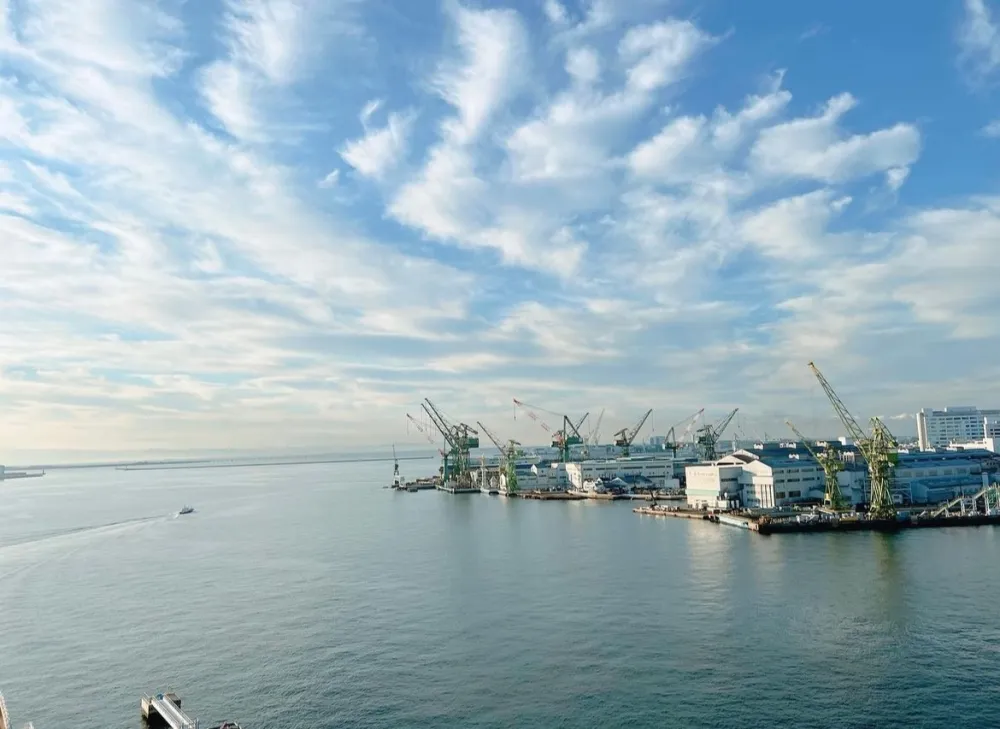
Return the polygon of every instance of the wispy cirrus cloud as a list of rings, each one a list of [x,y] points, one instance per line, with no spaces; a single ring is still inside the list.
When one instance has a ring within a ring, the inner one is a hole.
[[[938,115],[959,126],[976,115],[944,104],[929,121],[881,102],[846,66],[832,79],[789,50],[788,73],[767,66],[735,40],[754,19],[682,16],[670,2],[542,2],[532,11],[495,2],[446,2],[420,39],[410,32],[419,12],[406,5],[391,17],[360,1],[228,0],[217,4],[94,0],[85,10],[64,0],[35,0],[2,17],[0,59],[11,70],[0,79],[0,228],[5,265],[0,288],[0,442],[7,447],[214,447],[385,441],[404,438],[402,413],[424,395],[468,417],[508,418],[511,395],[571,413],[607,406],[606,421],[623,426],[649,405],[679,412],[740,406],[780,421],[796,412],[810,378],[801,363],[815,357],[872,412],[910,412],[933,385],[963,401],[994,395],[987,363],[995,360],[996,259],[1000,206],[994,198],[953,193],[940,166]],[[988,26],[969,33],[979,66],[989,57],[989,5],[969,3],[969,17]],[[507,420],[507,433],[531,442],[531,425]],[[994,147],[971,133],[983,156]]]
[[[964,15],[958,33],[958,38],[960,49],[960,61],[974,82],[979,83],[987,79],[1000,69],[1000,27],[995,17],[993,7],[985,0],[964,0]]]

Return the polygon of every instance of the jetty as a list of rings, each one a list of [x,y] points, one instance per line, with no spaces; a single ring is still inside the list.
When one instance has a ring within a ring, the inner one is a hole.
[[[155,694],[155,696],[144,695],[140,702],[141,715],[147,726],[169,729],[200,729],[200,723],[198,719],[192,719],[182,710],[180,697],[173,692]],[[238,723],[226,721],[219,725],[219,729],[242,729]]]

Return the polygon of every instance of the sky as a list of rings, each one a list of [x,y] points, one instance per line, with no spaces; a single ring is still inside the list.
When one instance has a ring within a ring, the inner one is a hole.
[[[484,421],[499,437],[539,443],[545,434],[523,411],[515,420],[512,397],[541,406],[540,420],[603,410],[606,435],[655,408],[644,435],[660,432],[701,407],[712,420],[739,406],[735,431],[748,437],[784,433],[784,418],[825,436],[841,432],[806,363],[814,359],[860,419],[880,414],[902,433],[912,433],[915,410],[957,404],[1000,407],[998,315],[1000,300],[1000,2],[993,0],[838,2],[704,0],[0,0],[0,456],[25,450],[260,449],[426,443],[405,418],[427,396],[455,420]]]

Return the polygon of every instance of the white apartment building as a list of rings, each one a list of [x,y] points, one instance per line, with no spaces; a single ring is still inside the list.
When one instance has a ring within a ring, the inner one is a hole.
[[[991,428],[995,434],[1000,435],[1000,409],[983,410],[970,406],[952,406],[939,410],[923,407],[917,415],[917,429],[919,448],[924,451],[947,446],[952,443],[963,443],[982,440],[987,437],[997,437],[989,432]]]

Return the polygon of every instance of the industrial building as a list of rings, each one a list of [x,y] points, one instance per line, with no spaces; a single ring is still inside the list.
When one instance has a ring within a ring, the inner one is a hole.
[[[675,474],[675,462],[673,458],[660,456],[640,457],[633,457],[608,460],[591,460],[566,463],[566,473],[571,491],[583,493],[601,490],[602,484],[618,479],[629,485],[631,490],[640,491],[650,488],[661,491],[679,489],[681,480]]]
[[[970,406],[953,406],[938,410],[923,407],[917,414],[917,431],[919,448],[924,451],[946,447],[953,443],[963,443],[973,441],[980,441],[986,438],[1000,437],[1000,409],[983,410]]]
[[[728,508],[736,504],[749,508],[772,508],[823,499],[825,475],[819,463],[810,456],[802,444],[759,444],[755,448],[736,451],[712,463],[688,466],[686,472],[688,505],[697,508]],[[935,503],[981,488],[983,474],[1000,469],[1000,456],[984,448],[950,451],[898,453],[892,472],[891,488],[894,502],[900,505]],[[838,482],[845,501],[852,504],[866,503],[869,499],[870,486],[864,461],[855,450],[833,441],[828,447],[838,448],[845,467],[838,475]]]
[[[820,466],[805,449],[792,444],[768,444],[758,449],[741,449],[710,464],[700,464],[686,467],[686,492],[688,505],[697,508],[729,508],[740,505],[750,508],[773,508],[823,498],[824,488],[824,473]]]

